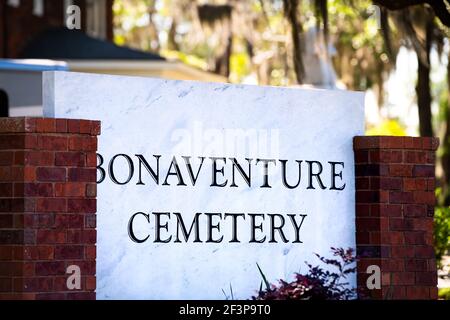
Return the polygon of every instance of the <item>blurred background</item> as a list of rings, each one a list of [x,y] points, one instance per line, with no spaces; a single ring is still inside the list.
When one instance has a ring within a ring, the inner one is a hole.
[[[450,4],[448,0],[339,0],[97,0],[0,0],[0,116],[42,115],[42,71],[59,70],[156,77],[175,79],[281,86],[298,86],[316,88],[357,90],[366,92],[366,127],[368,135],[393,135],[436,136],[442,139],[437,158],[438,185],[436,191],[438,203],[435,214],[435,245],[438,259],[440,295],[449,298],[450,197]]]

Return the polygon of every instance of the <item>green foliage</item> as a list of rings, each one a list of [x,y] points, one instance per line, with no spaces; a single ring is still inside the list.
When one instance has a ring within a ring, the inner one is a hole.
[[[450,288],[443,288],[439,289],[438,296],[439,294],[439,299],[448,300],[450,300]]]
[[[437,260],[439,265],[443,255],[447,254],[450,249],[450,207],[444,207],[438,206],[435,208],[434,225],[434,230],[435,252]],[[439,197],[440,190],[441,189],[437,189],[437,194]]]

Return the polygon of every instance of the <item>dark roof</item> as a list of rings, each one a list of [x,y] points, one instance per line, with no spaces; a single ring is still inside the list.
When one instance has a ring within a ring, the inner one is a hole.
[[[140,51],[125,47],[118,46],[110,42],[94,38],[87,35],[81,31],[75,30],[70,30],[66,28],[53,28],[44,32],[39,35],[27,45],[21,55],[21,58],[28,59],[49,59],[72,60],[163,60],[165,59],[156,54]]]

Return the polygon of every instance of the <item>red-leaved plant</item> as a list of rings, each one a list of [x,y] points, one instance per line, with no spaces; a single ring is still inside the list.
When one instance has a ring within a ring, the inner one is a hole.
[[[349,283],[345,281],[348,275],[356,272],[355,262],[356,260],[353,249],[331,248],[334,258],[330,259],[325,258],[317,254],[315,254],[323,263],[332,267],[337,270],[334,272],[326,270],[319,266],[313,266],[305,261],[309,269],[308,273],[304,275],[297,273],[295,275],[295,280],[289,283],[283,280],[279,280],[279,286],[274,285],[269,283],[261,268],[257,265],[263,279],[257,296],[252,297],[253,300],[347,300],[356,298],[356,288],[349,288]],[[263,290],[263,281],[266,288]]]

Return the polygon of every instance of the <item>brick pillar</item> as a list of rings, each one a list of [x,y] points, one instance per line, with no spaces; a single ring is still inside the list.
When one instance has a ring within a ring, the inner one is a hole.
[[[0,299],[95,299],[96,277],[96,166],[97,136],[100,132],[100,125],[98,121],[33,118],[0,118]],[[81,272],[81,290],[71,290],[66,287],[67,280],[70,275],[65,272],[70,265],[80,266]]]
[[[356,185],[356,236],[358,260],[358,288],[361,293],[360,298],[385,299],[437,299],[437,277],[436,264],[433,246],[433,220],[435,200],[435,152],[439,143],[438,138],[388,137],[354,137]],[[367,290],[366,283],[367,276],[366,271],[369,265],[380,266],[382,278],[382,290]]]

